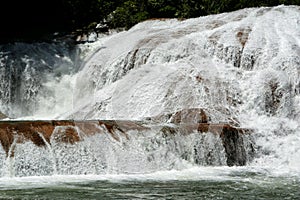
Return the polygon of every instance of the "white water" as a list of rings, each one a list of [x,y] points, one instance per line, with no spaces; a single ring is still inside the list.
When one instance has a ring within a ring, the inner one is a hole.
[[[266,171],[274,175],[300,175],[300,62],[300,8],[296,6],[280,6],[272,8],[256,8],[180,21],[175,20],[155,21],[147,21],[139,24],[127,31],[103,37],[93,43],[81,45],[83,51],[81,55],[84,60],[78,73],[66,73],[58,79],[51,78],[43,84],[45,89],[53,94],[43,93],[36,96],[40,106],[29,116],[19,116],[23,119],[59,118],[57,119],[140,119],[173,112],[186,108],[202,107],[208,112],[212,122],[227,122],[231,119],[237,119],[242,127],[254,129],[256,156],[254,160],[241,169],[249,170]],[[106,172],[110,174],[119,173],[153,173],[157,170],[173,169],[169,164],[172,158],[165,158],[166,166],[152,166],[145,161],[143,167],[131,168],[130,162],[122,161],[123,156],[135,164],[134,159],[142,159],[141,152],[134,157],[125,156],[128,150],[105,159],[110,166]],[[175,166],[180,172],[176,177],[185,176],[186,172],[195,167],[181,160]],[[60,174],[68,174],[69,166],[65,167]],[[45,172],[41,170],[40,175],[53,170],[49,165]],[[212,169],[214,175],[218,176],[213,168],[203,168],[209,173]],[[200,177],[192,173],[186,178]],[[131,145],[132,148],[138,148],[140,143]],[[65,154],[58,154],[72,157],[72,152]],[[161,162],[161,155],[157,155],[157,162]],[[166,179],[171,176],[167,171]],[[26,152],[28,148],[20,146]],[[82,161],[86,167],[90,164]],[[227,167],[220,167],[226,172]],[[124,176],[130,179],[130,174]]]
[[[187,108],[199,107],[205,108],[211,117],[213,122],[225,122],[232,118],[238,119],[242,127],[255,129],[254,135],[257,147],[257,157],[250,165],[269,168],[275,173],[299,173],[300,169],[299,159],[300,145],[300,27],[300,16],[299,7],[293,6],[279,6],[274,8],[256,8],[182,21],[171,20],[161,21],[148,21],[137,25],[127,32],[121,33],[110,38],[103,44],[104,48],[90,58],[83,69],[78,75],[76,99],[79,103],[68,117],[83,119],[105,118],[112,119],[136,119],[168,113]],[[85,99],[85,92],[89,99]]]
[[[111,174],[97,175],[93,174],[83,175],[64,175],[42,176],[18,177],[5,177],[0,179],[1,185],[6,189],[14,189],[39,188],[43,187],[56,186],[65,183],[77,183],[97,181],[110,181],[118,183],[118,182],[135,181],[198,181],[202,180],[237,181],[241,181],[239,177],[233,176],[236,174],[250,173],[264,175],[268,175],[268,172],[266,171],[248,167],[201,167],[193,167],[187,168],[183,170],[174,170],[160,171],[152,173],[142,174]],[[242,182],[247,182],[259,184],[270,184],[271,178],[270,180],[262,177],[259,181],[257,178],[247,177],[249,178],[244,178]],[[0,190],[2,188],[0,185]]]
[[[79,50],[74,48],[67,41],[59,41],[51,43],[24,43],[6,44],[0,45],[0,111],[12,118],[19,118],[27,116],[31,118],[52,118],[64,109],[72,109],[73,88],[72,76],[77,70],[77,65],[80,64]]]

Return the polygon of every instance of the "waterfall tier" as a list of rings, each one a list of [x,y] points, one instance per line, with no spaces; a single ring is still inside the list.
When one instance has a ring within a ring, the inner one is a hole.
[[[0,153],[1,175],[12,176],[46,175],[61,174],[82,174],[91,173],[95,174],[114,173],[135,173],[140,172],[144,173],[153,172],[162,169],[179,169],[188,164],[193,165],[208,165],[217,166],[222,165],[237,166],[244,165],[252,159],[254,154],[254,145],[250,138],[250,130],[235,128],[227,124],[192,123],[168,124],[157,124],[133,121],[115,121],[101,120],[81,121],[54,120],[50,121],[0,121],[0,139],[2,147]]]
[[[104,173],[134,173],[181,168],[187,164],[212,165],[247,165],[270,168],[276,171],[290,170],[299,173],[300,129],[300,6],[281,6],[272,7],[250,8],[231,12],[184,20],[149,20],[138,24],[129,30],[103,36],[92,43],[80,44],[73,49],[62,43],[44,44],[10,44],[0,47],[0,111],[12,118],[38,120],[45,119],[58,120],[50,122],[39,121],[52,124],[50,129],[32,130],[24,123],[24,134],[17,133],[15,129],[21,130],[19,126],[9,125],[11,136],[7,136],[6,129],[2,127],[2,147],[0,154],[4,174],[26,175]],[[84,131],[73,123],[94,123],[98,125],[97,131],[106,134],[95,134],[84,138]],[[141,121],[143,130],[120,131],[117,127],[124,121],[129,122]],[[251,130],[251,134],[239,134],[239,126],[246,130]],[[112,125],[113,135],[107,126],[110,122],[104,120],[111,120],[118,125]],[[52,125],[66,119],[66,125]],[[240,147],[236,147],[241,141],[246,142]],[[240,149],[231,153],[227,149]],[[213,130],[218,129],[220,134],[215,134]],[[185,125],[190,122],[198,125]],[[100,126],[100,120],[106,125]],[[231,135],[227,141],[227,134]]]

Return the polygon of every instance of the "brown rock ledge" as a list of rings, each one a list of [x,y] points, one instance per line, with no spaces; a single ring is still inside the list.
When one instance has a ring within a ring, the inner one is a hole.
[[[50,145],[50,138],[51,138],[58,142],[73,144],[82,140],[89,135],[109,133],[116,141],[119,141],[120,133],[128,139],[128,130],[145,131],[152,129],[145,123],[134,121],[95,120],[80,121],[66,120],[50,120],[48,121],[0,121],[0,142],[7,156],[14,157],[14,147],[16,143],[23,143],[26,141],[31,141],[38,146],[45,146],[47,142]],[[227,163],[229,166],[238,165],[246,165],[245,151],[243,144],[242,135],[251,133],[251,130],[248,130],[234,127],[228,124],[190,123],[188,124],[182,123],[178,125],[172,123],[170,126],[157,124],[162,134],[174,134],[178,133],[183,135],[193,133],[193,132],[204,133],[210,132],[211,133],[220,135],[227,157]],[[151,127],[156,126],[151,123]],[[119,134],[116,134],[117,130]]]

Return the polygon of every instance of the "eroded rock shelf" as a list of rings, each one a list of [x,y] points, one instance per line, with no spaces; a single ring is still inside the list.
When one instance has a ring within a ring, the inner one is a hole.
[[[197,132],[200,134],[211,133],[219,135],[223,144],[227,158],[227,165],[231,166],[236,165],[246,165],[246,152],[243,141],[242,135],[251,133],[251,130],[241,128],[237,128],[227,124],[195,123],[186,123],[176,124],[172,123],[168,124],[155,124],[147,122],[135,121],[101,120],[88,120],[84,121],[64,120],[50,120],[48,121],[0,121],[0,141],[7,157],[14,157],[14,148],[16,144],[30,141],[37,146],[42,147],[48,144],[51,145],[51,140],[76,145],[76,143],[81,141],[85,138],[97,134],[109,134],[116,142],[120,142],[120,135],[130,141],[130,131],[134,130],[138,132],[151,131],[157,131],[157,134],[162,134],[166,136],[177,134],[185,135]],[[253,147],[252,150],[254,152]]]

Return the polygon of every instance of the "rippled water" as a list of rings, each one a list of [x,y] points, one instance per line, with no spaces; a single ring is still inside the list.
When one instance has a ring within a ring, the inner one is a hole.
[[[158,172],[153,174],[111,175],[107,175],[61,176],[28,177],[20,178],[0,178],[0,199],[300,199],[300,180],[299,176],[276,176],[272,175],[266,170],[251,169],[243,167],[232,168],[224,167],[198,167],[180,171],[172,171]]]

